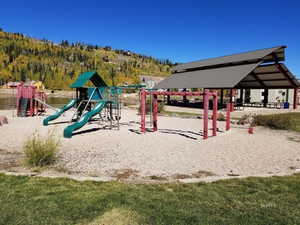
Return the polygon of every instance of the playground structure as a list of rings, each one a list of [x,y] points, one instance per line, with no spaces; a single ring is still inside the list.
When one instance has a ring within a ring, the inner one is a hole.
[[[140,101],[141,107],[140,106],[141,121],[141,132],[144,133],[146,132],[146,99],[148,95],[152,101],[150,101],[150,106],[151,104],[153,109],[152,112],[152,131],[154,132],[158,130],[158,95],[167,96],[175,95],[180,96],[203,96],[203,135],[203,139],[208,139],[209,122],[208,124],[209,116],[209,100],[211,96],[213,99],[213,104],[212,109],[213,107],[212,118],[212,136],[216,136],[218,128],[217,127],[217,123],[218,101],[218,97],[217,92],[211,92],[206,89],[202,92],[188,92],[184,91],[180,92],[160,91],[154,91],[152,90],[146,91],[143,87],[140,92]],[[228,104],[227,114],[226,130],[230,130],[230,112],[232,105]]]
[[[98,74],[97,72],[85,72],[79,76],[77,80],[71,85],[71,88],[76,88],[76,98],[71,100],[69,103],[60,109],[52,115],[44,119],[43,124],[45,126],[47,126],[51,120],[52,121],[58,118],[65,112],[73,108],[75,108],[73,115],[70,120],[70,122],[75,122],[68,126],[64,130],[64,138],[71,138],[75,130],[79,129],[93,119],[96,120],[94,116],[99,115],[98,121],[111,129],[115,127],[119,130],[119,121],[121,117],[121,106],[120,95],[123,89],[119,87],[108,87],[102,78]],[[96,87],[85,87],[84,85],[89,81]]]
[[[33,85],[29,85],[21,84],[17,86],[16,98],[16,102],[17,116],[22,117],[30,116],[34,116],[44,112],[46,111],[46,107],[50,107],[50,106],[46,104],[46,95],[44,91],[40,90],[37,86]]]
[[[209,102],[211,97],[213,99],[212,110],[212,136],[216,136],[218,131],[217,124],[218,102],[218,96],[217,92],[213,92],[206,89],[202,92],[186,92],[188,91],[177,92],[159,91],[151,89],[147,89],[147,91],[143,85],[135,85],[112,87],[107,86],[105,82],[97,72],[85,72],[78,77],[71,87],[76,89],[76,98],[71,100],[71,101],[52,115],[49,116],[43,120],[43,125],[45,126],[49,125],[49,122],[58,118],[67,111],[73,108],[75,109],[73,114],[69,121],[71,124],[64,129],[64,138],[71,138],[74,133],[73,132],[79,129],[89,122],[93,121],[97,121],[102,125],[111,129],[116,128],[119,130],[120,126],[121,112],[121,100],[120,96],[124,88],[136,88],[140,89],[140,94],[141,132],[146,133],[146,100],[147,96],[150,96],[150,104],[152,109],[150,114],[152,117],[152,129],[154,132],[158,130],[158,96],[169,96],[173,95],[182,96],[202,96],[204,104],[203,115],[203,139],[207,139],[209,135]],[[230,114],[231,104],[228,104],[226,130],[230,130]],[[85,87],[84,85],[90,81],[95,87]],[[95,118],[98,114],[99,118]]]

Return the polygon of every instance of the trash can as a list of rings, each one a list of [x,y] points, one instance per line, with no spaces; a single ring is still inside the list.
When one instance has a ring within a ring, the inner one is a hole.
[[[284,102],[283,108],[285,109],[289,109],[289,102]]]

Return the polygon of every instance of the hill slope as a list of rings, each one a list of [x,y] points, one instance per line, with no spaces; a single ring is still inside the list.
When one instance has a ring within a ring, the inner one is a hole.
[[[150,74],[160,76],[165,76],[169,74],[171,62],[167,60],[163,61],[150,57],[122,50],[112,50],[110,46],[105,47],[101,47],[93,45],[88,45],[80,43],[73,43],[69,44],[68,41],[64,41],[60,44],[56,44],[47,40],[39,40],[22,35],[18,33],[11,33],[5,32],[0,29],[0,84],[10,80],[19,81],[29,79],[43,81],[47,88],[58,89],[66,89],[76,78],[81,72],[93,70],[97,71],[106,81],[110,85],[118,85],[126,83],[138,83],[138,75],[145,74]]]

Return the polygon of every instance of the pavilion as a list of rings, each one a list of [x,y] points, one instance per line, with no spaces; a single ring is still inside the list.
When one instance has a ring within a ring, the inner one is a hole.
[[[240,99],[243,103],[243,91],[246,89],[264,89],[264,97],[263,104],[265,108],[268,103],[268,89],[294,89],[293,108],[297,109],[297,96],[300,83],[296,78],[283,63],[285,59],[285,45],[276,47],[264,49],[237,54],[191,62],[189,63],[180,64],[172,68],[172,74],[154,87],[156,89],[171,89],[176,88],[185,89],[193,88],[216,89],[220,89],[221,91],[220,101],[223,105],[224,89],[230,90],[230,102],[232,102],[233,92],[234,89],[240,89]]]

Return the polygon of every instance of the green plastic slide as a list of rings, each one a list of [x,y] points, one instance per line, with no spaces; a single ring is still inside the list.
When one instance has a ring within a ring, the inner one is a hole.
[[[71,125],[67,126],[64,130],[64,137],[67,138],[71,138],[72,136],[73,131],[79,129],[85,125],[91,118],[99,113],[100,113],[107,103],[108,102],[104,100],[100,100],[96,105],[91,111],[87,112],[84,114],[82,116],[79,120]]]
[[[61,116],[64,112],[72,108],[79,100],[77,99],[72,99],[71,101],[60,109],[54,114],[50,116],[49,116],[43,120],[43,125],[46,126],[48,125],[48,122],[56,119]]]

